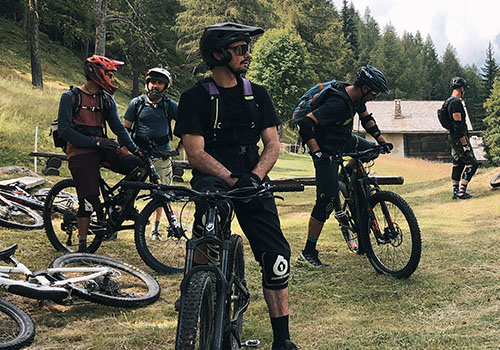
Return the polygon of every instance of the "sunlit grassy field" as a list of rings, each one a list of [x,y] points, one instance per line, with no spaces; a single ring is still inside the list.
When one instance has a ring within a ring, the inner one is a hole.
[[[476,196],[468,201],[452,201],[449,181],[450,165],[413,159],[401,159],[384,156],[378,159],[372,170],[379,174],[405,176],[405,185],[385,187],[405,197],[416,213],[422,232],[423,246],[420,266],[412,277],[406,280],[397,280],[376,274],[366,258],[349,252],[334,222],[328,221],[319,243],[322,259],[331,266],[320,270],[310,270],[293,266],[290,284],[292,339],[305,349],[498,349],[499,327],[500,289],[498,256],[500,252],[498,198],[499,193],[490,189],[489,180],[499,169],[481,169],[471,183],[470,192]],[[172,304],[178,296],[181,276],[156,275],[143,264],[136,252],[131,231],[120,232],[118,241],[104,243],[97,253],[112,256],[137,264],[154,274],[162,285],[162,295],[158,303],[143,309],[131,310],[117,309],[85,303],[69,306],[61,306],[47,302],[41,305],[34,301],[1,293],[2,297],[14,302],[30,313],[37,323],[37,335],[32,349],[173,349],[177,318]],[[313,204],[314,188],[309,185],[303,193],[284,194],[284,201],[277,201],[283,229],[292,247],[292,262],[296,259],[304,244],[307,221]],[[250,307],[245,315],[244,338],[260,338],[263,349],[270,349],[272,338],[265,302],[262,298],[259,265],[255,263],[245,240],[247,277],[252,295]],[[14,242],[20,245],[18,256],[32,269],[43,269],[59,254],[51,246],[42,230],[30,231],[0,229],[0,240],[2,248]],[[313,176],[309,155],[282,154],[270,177],[299,176]],[[236,222],[232,231],[240,233]]]

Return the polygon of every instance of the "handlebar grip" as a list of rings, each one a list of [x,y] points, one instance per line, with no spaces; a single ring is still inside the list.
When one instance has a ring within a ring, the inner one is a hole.
[[[151,183],[140,182],[136,181],[124,181],[121,183],[121,187],[126,188],[141,189],[146,190],[150,190],[158,188],[159,185]]]
[[[273,186],[272,191],[275,192],[297,192],[304,191],[304,185],[302,184],[288,184],[286,185],[277,185]]]

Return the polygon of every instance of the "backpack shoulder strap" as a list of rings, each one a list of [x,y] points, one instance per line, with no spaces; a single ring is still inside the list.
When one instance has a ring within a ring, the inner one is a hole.
[[[82,104],[82,99],[80,90],[77,87],[71,86],[69,88],[71,92],[72,92],[74,97],[73,110],[73,115],[77,114],[81,108]]]
[[[135,106],[135,120],[136,120],[143,109],[146,103],[146,95],[143,94],[138,97]]]
[[[215,83],[212,78],[207,78],[200,81],[201,86],[204,88],[210,97],[211,103],[211,107],[212,125],[212,129],[216,129],[219,117],[219,99],[220,93]]]

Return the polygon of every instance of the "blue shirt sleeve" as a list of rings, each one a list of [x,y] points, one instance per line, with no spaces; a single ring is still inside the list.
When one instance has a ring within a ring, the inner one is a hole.
[[[136,108],[137,102],[137,101],[139,97],[135,97],[137,98],[132,99],[124,115],[124,119],[134,123],[136,119],[136,112],[137,106]]]
[[[178,105],[174,100],[170,99],[168,99],[169,107],[168,112],[168,116],[169,120],[177,120],[177,115]]]

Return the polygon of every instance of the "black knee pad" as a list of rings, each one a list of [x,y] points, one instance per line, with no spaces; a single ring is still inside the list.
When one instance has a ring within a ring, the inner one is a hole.
[[[452,168],[452,177],[451,175],[452,180],[456,181],[460,181],[461,176],[464,169],[465,165],[463,162],[454,163],[454,164]]]
[[[477,163],[470,166],[465,167],[462,178],[465,180],[470,181],[472,177],[476,172],[479,166]]]
[[[208,202],[196,201],[196,210],[194,216],[193,228],[192,232],[195,237],[202,237],[206,218],[206,213],[209,207]],[[218,222],[222,231],[227,230],[230,226],[230,221],[231,205],[229,201],[223,200],[218,202],[217,206]]]
[[[262,270],[262,283],[264,288],[272,290],[280,290],[284,289],[288,287],[288,281],[290,273],[290,258],[273,252],[264,252],[261,257],[261,261],[260,262]]]
[[[334,209],[334,202],[333,198],[322,198],[317,200],[311,214],[312,217],[319,222],[323,223],[327,220]]]
[[[77,213],[77,217],[90,217],[92,213],[93,212],[100,208],[101,202],[100,204],[99,196],[97,195],[93,195],[85,198],[80,199],[79,202],[79,207]]]

